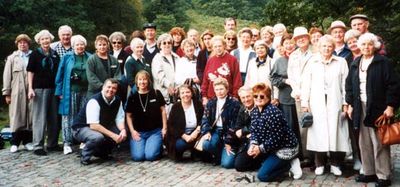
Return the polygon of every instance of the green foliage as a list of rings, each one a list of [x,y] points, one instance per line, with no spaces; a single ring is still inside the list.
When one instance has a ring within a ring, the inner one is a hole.
[[[185,11],[191,7],[190,1],[180,0],[144,0],[142,1],[144,9],[142,14],[148,22],[153,22],[157,24],[157,29],[160,33],[167,32],[173,27],[177,26],[185,28],[187,30],[190,24],[189,19]]]

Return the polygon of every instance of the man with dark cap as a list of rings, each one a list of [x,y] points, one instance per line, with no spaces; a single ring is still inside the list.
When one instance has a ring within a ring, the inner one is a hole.
[[[146,61],[150,63],[152,62],[152,60],[154,57],[159,51],[159,50],[156,44],[157,44],[156,39],[156,25],[153,23],[145,23],[143,26],[143,30],[146,38],[145,43],[143,56],[144,56]]]
[[[352,29],[357,30],[361,32],[361,34],[364,34],[369,32],[368,28],[369,26],[369,19],[367,15],[361,14],[356,14],[350,17],[350,24]],[[378,50],[378,54],[383,55],[387,55],[383,40],[382,38],[378,36],[378,39],[381,43],[382,44],[380,49]]]

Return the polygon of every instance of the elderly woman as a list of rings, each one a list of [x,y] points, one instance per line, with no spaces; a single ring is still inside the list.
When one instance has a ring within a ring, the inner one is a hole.
[[[291,34],[288,34],[283,36],[281,41],[281,45],[285,51],[284,55],[276,60],[270,73],[270,78],[272,85],[277,89],[274,95],[275,103],[279,103],[279,108],[282,112],[286,120],[288,125],[292,130],[295,134],[297,139],[300,141],[300,132],[298,122],[298,118],[296,110],[295,100],[291,96],[292,89],[288,81],[287,69],[288,65],[288,59],[290,55],[295,49],[296,46]],[[291,161],[292,166],[290,171],[293,173],[293,179],[299,179],[302,175],[302,171],[300,167],[300,162],[297,158]],[[301,151],[302,149],[301,144],[299,147]]]
[[[183,28],[179,27],[174,27],[170,30],[169,34],[172,36],[173,40],[172,51],[178,55],[179,57],[183,57],[185,55],[183,49],[181,47],[181,42],[185,39],[186,35],[186,34]]]
[[[173,159],[178,161],[182,159],[183,152],[193,148],[197,138],[200,133],[200,126],[204,108],[198,100],[193,99],[194,93],[192,87],[189,85],[184,84],[179,87],[179,96],[181,101],[178,102],[173,105],[168,119],[168,123],[167,138],[166,143],[169,157]]]
[[[129,56],[129,55],[124,49],[124,45],[126,41],[126,36],[121,32],[114,32],[109,36],[109,40],[111,44],[112,48],[112,50],[110,50],[110,54],[115,57],[120,65],[120,69],[122,74],[124,74],[124,65],[126,61],[126,60]]]
[[[260,34],[261,40],[262,40],[267,44],[269,53],[268,52],[268,56],[272,58],[275,50],[276,49],[272,48],[273,39],[274,39],[273,27],[267,25],[267,26],[262,27],[260,30]]]
[[[225,40],[227,45],[226,49],[228,52],[229,53],[234,50],[238,48],[238,43],[237,39],[236,32],[232,30],[229,30],[225,32],[224,36],[223,36]]]
[[[271,104],[271,89],[263,83],[259,83],[253,87],[254,100],[256,108],[252,110],[250,115],[251,119],[250,134],[250,143],[246,152],[243,152],[238,155],[236,161],[241,167],[235,168],[240,171],[245,171],[259,168],[257,176],[261,182],[271,182],[288,171],[290,167],[290,160],[296,157],[298,150],[298,141],[292,130],[288,126],[282,113],[276,106]]]
[[[248,72],[246,76],[244,84],[250,87],[252,87],[258,83],[265,83],[269,86],[271,86],[270,80],[269,79],[269,75],[273,66],[270,58],[268,55],[268,49],[269,49],[266,43],[262,40],[258,40],[254,45],[255,53],[256,53],[256,57],[251,59],[248,65],[247,72]]]
[[[131,89],[131,91],[135,91],[137,90],[134,79],[135,79],[136,75],[139,71],[144,70],[151,74],[151,68],[149,62],[143,57],[144,47],[145,44],[143,40],[139,38],[133,38],[130,44],[130,47],[133,51],[131,55],[127,60],[125,64],[125,74],[127,81],[127,82]]]
[[[203,81],[203,77],[205,68],[208,60],[211,55],[212,49],[211,39],[215,36],[214,35],[211,31],[207,30],[203,32],[200,38],[201,38],[201,44],[202,48],[200,52],[199,53],[197,60],[197,66],[196,66],[198,78],[201,80],[199,81]]]
[[[242,82],[245,82],[246,75],[248,71],[248,69],[249,63],[252,58],[256,57],[256,54],[252,48],[251,45],[252,34],[251,29],[247,28],[243,28],[243,29],[239,31],[238,35],[241,42],[241,46],[239,46],[239,48],[232,51],[229,53],[232,55],[236,58],[239,63],[240,72],[241,74]]]
[[[287,34],[287,30],[284,24],[280,23],[278,23],[273,26],[273,31],[272,29],[274,36],[272,46],[275,49],[277,49],[281,42],[282,36],[285,34]]]
[[[45,136],[45,132],[47,132],[47,151],[59,151],[63,150],[58,145],[58,138],[60,127],[58,123],[57,106],[57,99],[54,94],[55,88],[55,79],[59,63],[59,57],[55,51],[50,48],[50,44],[54,37],[48,30],[43,30],[35,35],[35,41],[41,46],[32,52],[27,66],[28,76],[28,83],[29,87],[28,98],[32,100],[32,122],[34,154],[42,156],[47,154],[44,148]]]
[[[97,35],[95,42],[96,53],[88,58],[86,71],[88,82],[88,88],[87,97],[90,97],[96,93],[101,91],[104,81],[109,78],[114,78],[120,80],[121,75],[120,66],[117,59],[109,54],[109,41],[106,35]]]
[[[170,34],[164,34],[160,35],[157,41],[157,45],[160,50],[160,52],[156,54],[153,59],[151,67],[152,73],[154,80],[154,89],[159,90],[162,94],[167,104],[172,104],[174,101],[173,97],[175,93],[175,72],[176,64],[179,58],[176,54],[172,52],[172,48],[173,40]],[[169,109],[166,110],[169,111]]]
[[[130,145],[131,156],[134,161],[145,161],[143,160],[153,161],[161,157],[162,141],[166,134],[167,130],[167,118],[165,106],[165,101],[161,92],[152,88],[150,75],[146,70],[141,70],[136,74],[135,81],[137,87],[137,91],[129,96],[126,105],[126,111],[127,123],[131,134]]]
[[[345,33],[344,40],[348,47],[351,51],[352,53],[351,58],[353,60],[348,64],[350,68],[350,66],[352,61],[353,61],[358,57],[361,56],[361,51],[359,47],[357,45],[358,38],[359,38],[361,34],[362,33],[357,30],[350,29]]]
[[[71,126],[74,118],[78,113],[80,109],[86,102],[86,96],[88,84],[88,80],[86,74],[87,65],[87,61],[91,54],[85,51],[87,43],[86,39],[80,35],[76,35],[71,38],[72,46],[74,50],[73,52],[70,52],[64,55],[60,62],[56,78],[56,88],[55,95],[59,97],[60,99],[59,107],[58,111],[61,116],[62,114],[62,131],[64,146],[64,154],[69,154],[73,152],[71,146],[73,142]]]
[[[196,84],[200,84],[200,80],[197,76],[196,70],[197,60],[195,54],[194,56],[195,50],[195,42],[190,39],[186,39],[182,41],[181,49],[182,48],[185,54],[182,58],[180,58],[176,64],[175,83],[178,86],[182,85],[187,79],[191,79],[192,82]]]
[[[349,105],[348,115],[352,118],[355,129],[359,129],[360,133],[359,143],[363,170],[365,173],[356,177],[356,181],[365,183],[372,182],[376,182],[376,186],[391,186],[390,178],[391,174],[390,146],[386,145],[382,145],[378,137],[375,129],[374,122],[379,116],[383,114],[390,118],[394,116],[394,111],[399,105],[400,80],[398,76],[395,72],[393,66],[386,57],[377,54],[381,44],[373,33],[367,33],[360,36],[357,42],[362,54],[361,56],[355,59],[350,68],[346,83],[346,100]]]
[[[213,82],[213,87],[216,97],[211,99],[206,105],[205,110],[202,121],[201,134],[207,137],[207,140],[203,142],[203,147],[204,151],[212,155],[214,164],[221,164],[222,167],[227,168],[233,168],[235,159],[236,150],[233,149],[231,139],[227,138],[229,129],[234,129],[235,125],[236,125],[237,115],[240,108],[240,104],[238,100],[228,95],[229,85],[227,80],[223,78],[216,78]]]
[[[309,32],[310,40],[312,48],[312,52],[314,53],[318,53],[319,52],[318,49],[318,42],[319,40],[324,34],[322,30],[316,27],[311,27],[313,28],[310,28]]]
[[[313,122],[312,126],[308,128],[307,135],[307,150],[313,151],[315,156],[315,162],[316,166],[315,175],[322,175],[324,171],[325,162],[328,151],[330,156],[330,172],[339,177],[342,173],[339,167],[346,152],[350,151],[348,140],[349,139],[347,123],[346,117],[347,105],[344,99],[344,90],[345,82],[348,72],[347,62],[343,58],[332,55],[335,48],[335,42],[332,36],[326,35],[321,37],[318,44],[319,48],[319,54],[314,56],[310,60],[309,65],[305,70],[301,91],[301,105],[304,112],[311,112],[313,116]]]
[[[226,52],[225,47],[226,49],[226,44],[224,39],[220,36],[213,37],[211,42],[213,47],[213,52],[215,55],[210,58],[207,63],[204,73],[206,76],[203,77],[201,88],[202,102],[204,107],[207,104],[208,100],[215,96],[213,85],[214,80],[218,78],[224,78],[228,81],[229,87],[228,93],[234,97],[238,97],[237,91],[242,85],[242,83],[239,68],[239,64],[235,57]]]
[[[29,60],[29,57],[32,52],[29,48],[31,43],[31,40],[29,36],[25,34],[19,34],[15,40],[15,45],[17,46],[17,50],[7,57],[3,75],[3,86],[2,93],[5,98],[7,104],[9,104],[9,113],[10,125],[12,132],[12,137],[10,142],[11,146],[10,151],[12,153],[17,152],[21,141],[27,150],[32,150],[33,148],[30,142],[32,141],[31,120],[31,111],[30,109],[31,105],[28,99],[28,85],[26,68]]]

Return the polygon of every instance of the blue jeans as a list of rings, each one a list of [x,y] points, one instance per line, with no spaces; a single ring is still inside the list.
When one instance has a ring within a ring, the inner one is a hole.
[[[222,130],[223,129],[219,128],[211,132],[211,139],[204,142],[203,145],[203,149],[214,156],[214,161],[217,162],[221,162],[221,166],[225,168],[233,168],[234,166],[235,155],[233,154],[228,155],[226,152],[222,139]]]
[[[279,159],[276,155],[272,153],[271,155],[270,153],[262,163],[257,176],[261,182],[270,182],[274,181],[277,177],[290,170],[290,160],[285,160]]]
[[[234,168],[234,166],[236,154],[232,148],[232,152],[234,153],[229,153],[229,156],[228,154],[225,148],[225,146],[222,151],[221,160],[221,166],[224,168],[229,169]]]
[[[178,138],[176,141],[175,146],[176,153],[180,155],[185,151],[189,149],[193,148],[194,144],[194,142],[192,143],[188,143],[184,140],[182,138]],[[186,128],[185,130],[185,134],[190,135],[194,130],[194,128]]]
[[[149,161],[153,161],[159,158],[160,158],[162,147],[162,139],[161,128],[156,128],[158,129],[150,130],[152,131],[139,132],[140,136],[140,140],[136,141],[131,138],[130,141],[130,148],[131,156],[134,161],[142,161],[146,160]]]

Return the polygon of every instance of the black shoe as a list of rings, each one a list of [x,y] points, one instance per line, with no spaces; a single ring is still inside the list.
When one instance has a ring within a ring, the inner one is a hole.
[[[38,150],[34,150],[33,152],[35,155],[42,156],[46,156],[47,154],[47,152],[42,149],[36,149]]]
[[[364,182],[362,183],[376,182],[378,179],[376,175],[364,175],[362,174],[358,176],[355,179],[356,182]]]
[[[47,151],[52,152],[59,152],[63,151],[63,148],[57,145],[58,146],[51,147],[47,147]]]
[[[89,160],[91,159],[87,160],[81,159],[80,162],[81,164],[86,166],[87,165],[93,164],[91,163],[93,162]]]
[[[390,180],[378,179],[375,185],[375,187],[387,187],[391,185],[391,181]]]

